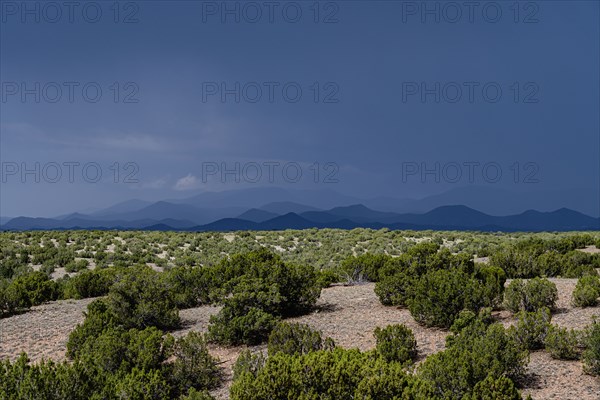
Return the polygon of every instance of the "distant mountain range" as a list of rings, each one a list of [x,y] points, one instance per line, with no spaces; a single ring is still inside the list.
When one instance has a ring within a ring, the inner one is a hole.
[[[242,208],[227,200],[226,195],[207,203],[212,204],[218,203],[221,207],[205,208],[182,202],[177,203],[164,201],[154,203],[138,202],[121,203],[104,210],[89,214],[76,213],[58,218],[43,218],[17,217],[4,222],[1,228],[7,230],[119,229],[142,230],[226,231],[243,230],[272,230],[326,228],[352,229],[359,227],[378,229],[382,228],[397,229],[477,230],[482,231],[543,231],[600,230],[600,219],[564,207],[551,212],[530,210],[517,214],[505,216],[493,216],[463,205],[449,205],[438,207],[423,213],[401,213],[374,210],[363,204],[339,206],[324,210],[311,206],[289,201],[278,201],[247,209]],[[207,204],[202,200],[197,204]]]
[[[121,229],[214,231],[245,230],[269,230],[319,228],[339,228],[350,229],[358,227],[401,229],[443,229],[497,231],[537,231],[600,230],[598,194],[591,190],[572,190],[569,197],[563,192],[512,193],[498,188],[473,186],[454,189],[444,193],[419,199],[402,199],[387,197],[360,199],[330,190],[303,190],[272,187],[255,188],[218,192],[202,192],[186,198],[152,202],[138,199],[128,200],[94,212],[78,212],[51,218],[20,217],[14,218],[0,217],[0,230],[76,229]],[[523,204],[532,206],[523,209]]]

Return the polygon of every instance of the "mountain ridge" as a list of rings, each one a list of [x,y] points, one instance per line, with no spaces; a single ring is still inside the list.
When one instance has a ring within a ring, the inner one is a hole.
[[[401,214],[372,210],[361,203],[348,206],[337,207],[323,211],[308,211],[300,214],[292,212],[259,221],[239,217],[254,214],[258,210],[260,216],[269,216],[265,210],[255,209],[250,209],[236,217],[219,218],[204,224],[199,224],[190,219],[166,218],[157,219],[141,218],[130,221],[120,219],[106,220],[94,220],[79,218],[62,219],[17,217],[0,226],[4,230],[77,229],[130,229],[153,230],[220,231],[243,230],[270,230],[328,228],[353,229],[359,227],[377,229],[383,228],[396,229],[414,229],[505,231],[554,231],[577,230],[600,230],[600,218],[594,218],[579,212],[564,207],[550,212],[531,210],[527,210],[519,214],[504,216],[493,216],[463,205],[452,205],[442,206],[421,214],[411,213]]]

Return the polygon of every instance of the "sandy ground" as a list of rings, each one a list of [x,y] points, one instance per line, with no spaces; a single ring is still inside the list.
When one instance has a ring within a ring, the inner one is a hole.
[[[32,308],[28,312],[0,320],[0,359],[8,358],[13,360],[22,352],[26,352],[33,361],[44,359],[62,360],[65,356],[68,336],[75,326],[84,320],[83,312],[93,299],[85,299],[81,300],[66,300],[53,302]]]
[[[580,251],[588,253],[600,253],[600,249],[599,249],[595,246],[591,245],[593,246],[588,246],[582,249],[577,249]]]
[[[403,323],[412,329],[417,340],[420,359],[443,349],[447,331],[422,327],[415,322],[408,310],[382,306],[373,291],[373,283],[354,286],[336,286],[323,290],[317,309],[313,313],[291,320],[308,324],[334,339],[338,345],[348,348],[371,349],[375,344],[373,333],[374,327],[397,323]],[[68,334],[83,318],[82,313],[92,299],[53,302],[33,308],[30,312],[0,320],[0,358],[15,359],[21,351],[26,351],[32,360],[47,358],[58,360],[64,359]],[[600,379],[583,374],[581,363],[577,361],[555,361],[543,350],[531,354],[524,395],[530,394],[534,400],[559,399],[600,400]],[[600,307],[581,309],[571,307],[570,298],[576,283],[575,279],[552,279],[559,291],[558,311],[553,317],[553,323],[567,327],[581,328],[590,323],[594,315],[600,316]],[[176,337],[191,331],[206,331],[210,316],[218,312],[218,307],[200,307],[181,311],[183,329],[173,333]],[[231,382],[231,367],[244,347],[227,348],[211,345],[209,351],[220,359],[225,378],[224,386],[212,392],[219,399],[228,399],[228,389]],[[506,327],[514,322],[509,312],[502,311],[494,313]],[[264,350],[264,346],[251,348],[255,351]]]

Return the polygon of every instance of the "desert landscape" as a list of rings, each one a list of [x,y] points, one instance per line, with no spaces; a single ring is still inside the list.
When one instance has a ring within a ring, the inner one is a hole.
[[[547,241],[567,242],[570,234],[502,234],[485,243],[488,234],[464,233],[426,232],[398,235],[398,232],[361,230],[353,233],[333,230],[322,232],[319,242],[302,231],[278,232],[205,234],[206,239],[222,246],[247,247],[248,242],[270,247],[281,257],[294,260],[304,259],[306,252],[313,252],[312,257],[322,263],[321,271],[338,271],[338,277],[323,287],[314,305],[305,314],[285,318],[285,322],[303,324],[334,340],[336,346],[346,349],[356,348],[363,352],[376,351],[377,343],[375,329],[400,324],[410,329],[416,341],[416,356],[407,370],[413,371],[431,355],[446,350],[446,337],[453,334],[447,327],[433,326],[416,320],[408,306],[384,305],[376,292],[378,283],[372,282],[365,276],[344,276],[335,261],[327,259],[328,249],[321,248],[334,245],[341,246],[338,252],[343,266],[346,260],[360,259],[360,255],[380,252],[392,260],[410,249],[437,241],[438,252],[444,249],[451,255],[467,251],[475,255],[475,266],[486,266],[500,258],[494,253],[509,243],[535,241],[537,237]],[[190,254],[198,255],[198,259],[209,256],[201,250],[204,238],[196,234],[180,234],[168,241],[163,240],[170,234],[119,233],[118,237],[107,233],[94,232],[87,240],[75,239],[81,234],[73,233],[38,233],[32,236],[43,236],[38,243],[26,234],[3,234],[3,254],[11,253],[9,248],[17,243],[42,248],[49,246],[68,249],[73,256],[73,262],[87,260],[86,266],[74,273],[72,265],[47,269],[48,262],[28,265],[32,273],[46,271],[53,282],[63,285],[84,271],[112,270],[118,258],[144,253],[153,247],[154,259],[145,262],[154,273],[165,274],[178,269],[183,258],[191,262]],[[15,362],[23,351],[32,363],[52,360],[59,363],[67,360],[67,345],[70,333],[84,321],[87,308],[98,297],[51,300],[19,312],[5,315],[1,320],[0,339],[0,358]],[[582,360],[563,360],[554,358],[542,348],[529,351],[525,372],[516,383],[523,398],[530,395],[532,399],[597,399],[600,392],[600,379],[584,371]],[[550,277],[548,281],[557,288],[551,323],[556,326],[583,332],[600,314],[600,306],[595,302],[585,307],[575,306],[573,300],[579,278]],[[267,354],[267,342],[252,344],[225,344],[216,340],[209,340],[207,347],[209,353],[217,359],[220,381],[209,389],[215,399],[229,399],[231,386],[234,380],[234,365],[244,351]],[[164,331],[175,338],[182,338],[192,331],[209,336],[210,326],[223,309],[222,303],[183,307],[179,311],[180,322],[176,328]],[[493,319],[507,329],[518,323],[518,315],[497,304],[490,312]],[[593,243],[593,234],[585,234],[586,245],[576,250],[577,254],[584,255],[593,263],[600,251]],[[115,260],[98,257],[100,247]],[[219,255],[228,257],[237,250],[228,248],[229,252],[219,251]],[[514,279],[507,279],[502,285],[508,289]],[[143,238],[143,250],[135,249]]]
[[[0,0],[0,400],[600,400],[600,118],[600,1],[564,0],[460,2],[435,0],[179,1],[85,1]]]

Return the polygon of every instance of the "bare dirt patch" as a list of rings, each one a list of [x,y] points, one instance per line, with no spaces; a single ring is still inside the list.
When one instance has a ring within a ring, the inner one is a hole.
[[[600,253],[600,249],[593,245],[589,246],[588,246],[582,249],[577,249],[580,251],[587,253]]]
[[[357,348],[361,350],[368,350],[374,348],[375,342],[373,332],[376,327],[384,327],[391,324],[404,324],[413,330],[417,340],[419,353],[423,355],[431,354],[444,348],[445,338],[448,332],[444,330],[426,328],[416,323],[407,309],[383,306],[379,301],[374,292],[374,284],[369,283],[355,286],[336,286],[323,290],[321,297],[317,303],[318,309],[311,314],[292,319],[291,322],[298,322],[305,323],[333,338],[339,346],[347,348]]]
[[[38,361],[42,359],[51,359],[57,361],[64,359],[66,352],[66,344],[70,333],[78,323],[82,322],[84,318],[83,313],[87,305],[95,299],[85,299],[81,300],[68,300],[58,301],[34,307],[25,313],[0,320],[0,359],[6,359],[15,360],[21,352],[26,352],[32,361]]]
[[[600,380],[596,377],[589,376],[583,373],[580,361],[571,361],[555,360],[546,351],[537,351],[530,354],[529,372],[526,382],[526,388],[521,391],[524,396],[531,395],[533,399],[538,400],[554,399],[561,400],[598,400],[600,397]]]

